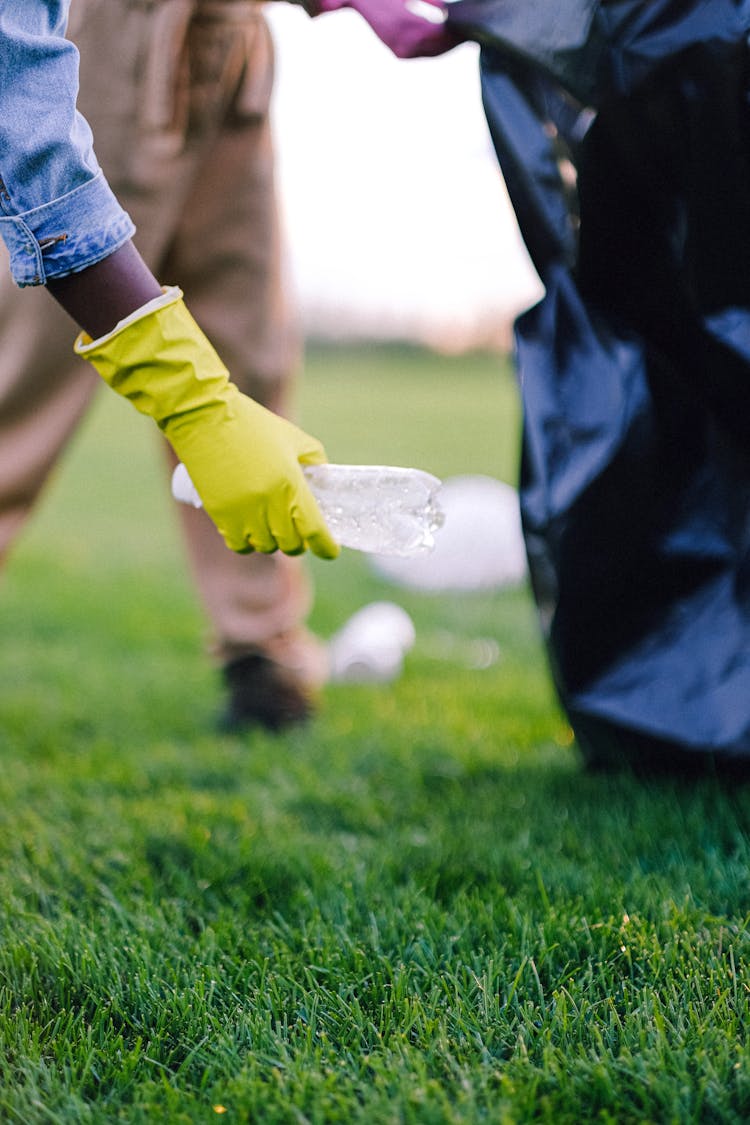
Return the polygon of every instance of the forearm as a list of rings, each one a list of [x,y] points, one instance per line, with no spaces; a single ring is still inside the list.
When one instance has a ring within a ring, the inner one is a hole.
[[[51,294],[81,328],[92,338],[96,339],[108,333],[122,320],[161,293],[161,287],[132,242],[128,242],[106,258],[85,269],[62,278],[48,280],[47,287]]]
[[[0,233],[8,248],[12,275],[18,286],[37,285],[81,271],[109,257],[131,238],[135,228],[102,175],[93,150],[90,129],[75,108],[78,85],[78,52],[64,36],[68,0],[2,0],[0,22],[0,107]]]

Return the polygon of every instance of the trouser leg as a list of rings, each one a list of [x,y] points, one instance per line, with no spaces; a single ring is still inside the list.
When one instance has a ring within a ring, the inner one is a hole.
[[[52,469],[101,383],[94,370],[73,355],[72,346],[78,328],[43,289],[19,289],[11,281],[4,249],[0,251],[0,561],[4,561],[15,538],[22,529]],[[115,179],[134,203],[149,196],[138,168],[128,169],[126,153],[135,151],[135,132],[140,113],[135,75],[147,40],[144,22],[132,5],[119,0],[79,0],[75,7],[82,50],[82,102],[115,174]],[[147,255],[153,263],[163,252],[163,244],[170,234],[166,213],[157,214],[156,202],[162,196],[173,209],[175,192],[153,190],[151,206],[133,208],[153,216],[150,230],[146,228]],[[164,148],[164,139],[153,137]]]
[[[165,279],[178,281],[184,289],[188,305],[230,369],[234,381],[246,393],[276,412],[288,414],[300,349],[297,326],[287,301],[275,190],[273,146],[267,108],[253,114],[229,117],[203,160],[184,207],[163,266]],[[254,650],[264,651],[280,663],[297,668],[305,679],[322,677],[321,653],[302,626],[310,607],[310,589],[301,560],[280,554],[240,556],[227,551],[205,514],[185,507],[180,514],[193,573],[214,628],[216,653],[225,662]]]
[[[25,524],[48,476],[89,404],[100,382],[97,375],[86,365],[75,359],[71,348],[77,330],[71,319],[42,290],[18,290],[11,280],[4,252],[0,264],[0,562],[4,562],[13,542]]]
[[[92,125],[102,168],[137,225],[136,243],[159,279],[182,286],[191,310],[242,389],[276,412],[287,413],[299,354],[298,334],[290,314],[283,280],[278,216],[275,202],[269,105],[273,66],[271,39],[258,10],[254,19],[224,27],[213,21],[189,20],[190,4],[177,0],[145,9],[129,0],[92,0],[86,18],[80,21],[81,107]],[[193,576],[213,629],[215,654],[221,663],[258,650],[314,681],[323,677],[324,660],[304,627],[311,597],[303,563],[285,556],[237,555],[228,549],[205,514],[180,507],[180,517]],[[161,83],[167,58],[173,86]]]

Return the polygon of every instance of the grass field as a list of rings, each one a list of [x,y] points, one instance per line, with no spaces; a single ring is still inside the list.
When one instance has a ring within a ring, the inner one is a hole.
[[[205,627],[184,573],[172,505],[160,483],[158,453],[149,425],[113,396],[103,394],[3,578],[0,673],[0,1121],[13,1123],[206,1122],[372,1125],[744,1122],[750,1120],[749,989],[750,793],[707,779],[690,785],[585,775],[551,691],[527,591],[445,597],[406,594],[379,581],[355,552],[313,568],[318,595],[312,624],[328,636],[358,607],[381,596],[401,602],[414,618],[419,638],[397,685],[327,688],[320,717],[310,728],[281,738],[215,734],[220,688],[202,650]],[[303,401],[302,422],[323,439],[332,459],[416,464],[442,475],[477,471],[514,480],[518,445],[518,408],[511,377],[495,358],[447,359],[387,348],[376,352],[311,352]],[[470,668],[473,639],[496,638],[501,658],[489,669]]]

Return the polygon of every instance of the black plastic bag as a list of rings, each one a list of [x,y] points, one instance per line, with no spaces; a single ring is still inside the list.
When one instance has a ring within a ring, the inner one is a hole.
[[[516,323],[517,362],[524,410],[521,508],[532,579],[558,693],[586,757],[598,763],[622,756],[647,766],[750,762],[750,106],[748,41],[750,4],[730,1],[682,2],[675,0],[456,0],[448,18],[480,45],[483,100],[492,138],[526,245],[545,288],[545,297]]]

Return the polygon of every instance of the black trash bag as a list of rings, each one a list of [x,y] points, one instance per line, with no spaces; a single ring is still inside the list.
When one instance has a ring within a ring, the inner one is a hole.
[[[524,415],[520,495],[531,577],[558,693],[585,757],[597,765],[623,758],[647,768],[725,764],[750,767],[750,62],[748,2],[671,0],[455,0],[448,18],[480,45],[483,99],[490,131],[525,243],[546,290],[542,301],[516,321],[516,349]]]

